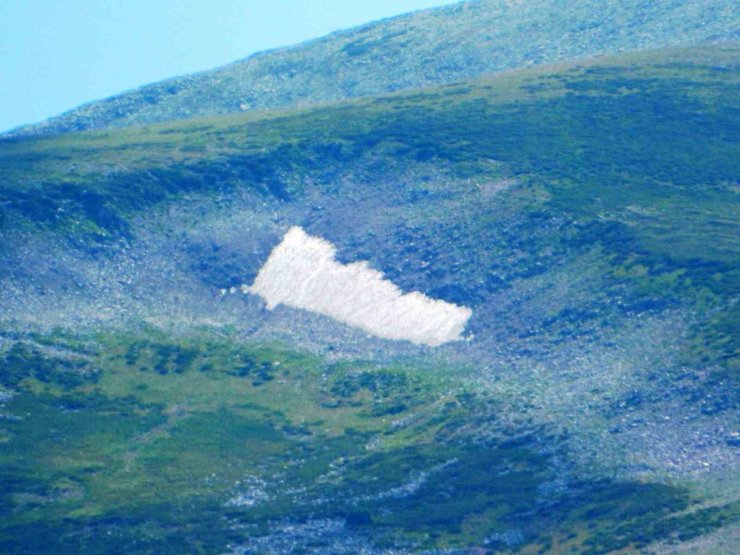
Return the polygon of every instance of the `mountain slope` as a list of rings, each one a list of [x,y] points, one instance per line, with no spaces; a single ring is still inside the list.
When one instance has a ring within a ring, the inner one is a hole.
[[[127,552],[335,553],[432,552],[436,549],[488,550],[509,553],[581,553],[668,552],[693,546],[712,554],[730,548],[738,523],[738,271],[740,267],[738,105],[738,48],[726,46],[644,52],[510,72],[452,85],[270,114],[240,114],[137,128],[0,140],[0,484],[0,548],[5,551]],[[366,261],[403,289],[472,308],[469,340],[432,348],[374,338],[325,317],[284,307],[269,312],[258,297],[238,293],[239,284],[251,283],[271,251],[294,224],[334,243],[341,263]]]
[[[215,70],[164,81],[81,107],[46,122],[16,129],[12,135],[53,134],[89,129],[102,129],[220,114],[298,106],[463,80],[487,73],[608,53],[672,46],[684,46],[739,40],[740,11],[732,0],[627,0],[620,2],[561,0],[531,1],[481,0],[413,13],[337,33],[292,47],[261,53]]]

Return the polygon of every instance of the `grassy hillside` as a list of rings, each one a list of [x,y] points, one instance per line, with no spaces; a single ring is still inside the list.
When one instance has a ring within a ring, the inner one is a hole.
[[[343,552],[464,548],[523,553],[626,553],[697,541],[711,553],[727,549],[737,521],[738,309],[738,48],[729,46],[648,52],[519,71],[453,85],[292,111],[220,117],[129,129],[0,141],[0,351],[1,551],[128,552]],[[432,350],[367,338],[335,323],[287,309],[268,314],[255,299],[220,294],[221,289],[248,282],[291,224],[334,242],[341,261],[367,260],[401,287],[472,307],[471,341]]]
[[[412,550],[480,546],[488,550],[524,553],[598,553],[634,551],[657,541],[692,539],[738,519],[738,503],[709,504],[683,487],[583,476],[570,465],[564,439],[546,428],[500,415],[497,400],[446,376],[446,369],[381,367],[361,362],[333,363],[275,345],[245,344],[204,333],[173,341],[152,329],[132,335],[18,337],[3,359],[3,387],[13,387],[15,394],[3,400],[3,422],[0,428],[0,478],[2,482],[0,544],[4,553],[42,552],[220,552],[241,545],[239,553],[292,552],[294,548],[342,553],[379,552],[393,546]]]
[[[455,82],[499,71],[620,52],[675,46],[689,46],[737,41],[740,16],[732,0],[678,0],[671,1],[627,0],[605,3],[598,0],[542,0],[534,1],[478,0],[417,12],[343,31],[292,47],[265,52],[211,71],[160,82],[83,106],[41,124],[21,128],[13,134],[53,134],[90,129],[132,126],[204,116],[300,106]]]
[[[388,243],[362,245],[360,250],[403,284],[436,292],[456,302],[477,303],[517,276],[545,272],[561,252],[599,244],[616,280],[635,285],[635,296],[659,299],[632,302],[668,304],[688,300],[720,309],[709,352],[729,362],[737,350],[733,339],[738,250],[736,180],[738,173],[736,70],[737,51],[735,47],[636,55],[569,67],[522,71],[494,78],[407,95],[392,96],[293,113],[208,120],[106,133],[89,133],[52,139],[7,140],[0,144],[3,214],[5,229],[32,224],[94,242],[129,236],[132,217],[141,210],[191,194],[219,195],[247,188],[277,207],[304,204],[317,186],[322,202],[344,206],[365,193],[348,189],[336,195],[329,183],[343,168],[369,158],[380,167],[432,163],[471,181],[468,191],[455,191],[473,199],[491,179],[518,184],[502,202],[516,212],[516,232],[491,229],[497,218],[485,205],[463,207],[473,221],[462,222],[445,218],[415,222],[413,231],[400,226],[394,232],[422,238],[435,258],[463,260],[461,269],[451,274],[438,267],[418,275],[420,253],[398,252]],[[424,190],[423,181],[418,191],[395,191],[410,211],[422,213],[440,200],[439,192]],[[507,250],[527,253],[512,260],[504,253],[482,251],[479,258],[465,263],[462,253],[490,241]],[[339,214],[313,215],[311,224],[320,229]],[[555,235],[539,237],[540,230],[558,220]],[[340,245],[351,239],[337,236]]]

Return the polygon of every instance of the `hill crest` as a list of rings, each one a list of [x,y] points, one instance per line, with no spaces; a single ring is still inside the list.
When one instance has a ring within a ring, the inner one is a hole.
[[[740,15],[732,0],[682,0],[675,2],[632,0],[607,4],[597,1],[527,1],[479,0],[419,11],[341,31],[300,44],[259,53],[215,69],[158,82],[99,101],[92,102],[41,123],[20,127],[7,134],[11,136],[57,134],[85,130],[133,126],[215,115],[295,107],[461,81],[488,73],[625,51],[737,41]],[[619,31],[626,27],[632,30],[628,35]]]

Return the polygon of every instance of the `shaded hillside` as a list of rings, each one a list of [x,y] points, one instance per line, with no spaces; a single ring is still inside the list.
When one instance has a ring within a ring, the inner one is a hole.
[[[410,14],[344,31],[292,47],[261,53],[217,69],[156,83],[97,102],[90,103],[44,123],[22,127],[12,134],[54,134],[80,130],[118,127],[220,114],[298,106],[458,81],[488,73],[603,54],[671,46],[685,46],[739,40],[740,13],[732,0],[629,0],[607,3],[597,0],[557,0],[535,1],[479,0]]]
[[[128,552],[341,553],[459,549],[511,553],[612,553],[669,550],[694,541],[711,553],[728,549],[738,525],[738,294],[739,242],[738,47],[705,47],[626,54],[578,63],[532,68],[451,85],[278,113],[232,115],[144,127],[0,141],[0,406],[0,545],[3,551]],[[335,244],[340,263],[367,260],[401,288],[471,307],[470,339],[433,349],[373,338],[325,317],[283,307],[271,312],[256,297],[226,291],[253,280],[272,248],[294,224]]]
[[[231,553],[235,554],[432,552],[436,549],[483,549],[506,553],[575,553],[598,555],[645,549],[656,544],[694,541],[739,521],[739,503],[711,502],[682,486],[589,475],[573,465],[565,435],[516,415],[503,416],[499,398],[464,383],[461,372],[451,378],[448,368],[427,365],[381,366],[360,361],[338,363],[273,345],[247,343],[211,333],[171,337],[149,328],[138,332],[88,335],[18,336],[1,358],[0,387],[13,387],[14,395],[0,398],[5,418],[0,424],[0,548],[6,553],[48,552],[63,553]]]
[[[5,317],[54,322],[71,311],[97,319],[184,307],[182,298],[194,303],[189,318],[223,310],[210,298],[219,289],[250,281],[281,234],[295,224],[334,242],[345,260],[367,259],[401,287],[474,308],[471,329],[479,339],[467,348],[486,360],[494,348],[508,366],[515,360],[554,360],[608,339],[637,315],[669,315],[677,328],[666,364],[678,370],[683,362],[706,368],[715,393],[695,400],[712,412],[737,404],[734,371],[737,352],[737,211],[737,49],[732,48],[640,54],[563,68],[522,71],[495,78],[421,92],[267,117],[243,116],[167,126],[46,139],[7,140],[1,144],[4,243],[2,268]],[[253,330],[269,325],[251,303],[241,315]]]

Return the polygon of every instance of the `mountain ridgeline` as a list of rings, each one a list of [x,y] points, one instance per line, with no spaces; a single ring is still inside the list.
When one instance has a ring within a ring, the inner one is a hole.
[[[287,108],[465,80],[488,73],[612,53],[675,46],[685,46],[737,41],[740,36],[740,14],[733,0],[624,0],[616,3],[597,0],[477,0],[404,15],[344,31],[291,47],[264,52],[213,70],[160,82],[83,106],[39,124],[20,127],[9,134],[17,136],[112,128],[247,111]]]
[[[203,73],[140,89],[0,138],[0,550],[4,553],[338,553],[517,553],[521,554],[734,553],[740,521],[740,302],[740,98],[740,46],[733,42],[738,9],[726,2],[498,2],[469,2],[387,20]],[[429,319],[411,329],[392,310],[401,294],[445,314],[454,308],[462,318],[445,341],[410,341]],[[321,286],[331,276],[367,276],[376,291],[393,293],[376,316],[368,308],[362,280]],[[589,59],[582,56],[614,50],[630,50]],[[676,42],[682,47],[631,51]]]

